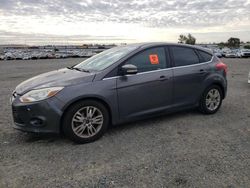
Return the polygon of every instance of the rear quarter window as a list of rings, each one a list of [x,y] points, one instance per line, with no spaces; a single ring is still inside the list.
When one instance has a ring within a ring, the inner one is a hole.
[[[181,66],[192,65],[200,63],[199,57],[198,56],[194,49],[186,47],[172,46],[174,47],[171,47],[173,57],[174,61],[176,67]]]
[[[199,50],[198,51],[202,59],[202,62],[206,62],[211,61],[211,60],[213,56],[212,55],[206,52]]]

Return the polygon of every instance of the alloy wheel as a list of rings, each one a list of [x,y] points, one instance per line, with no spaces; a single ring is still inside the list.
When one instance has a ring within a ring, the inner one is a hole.
[[[211,111],[215,111],[219,106],[221,101],[221,97],[220,93],[217,89],[213,88],[215,89],[211,89],[208,93],[206,97],[206,105],[207,109],[209,109]]]
[[[77,111],[73,116],[71,123],[72,129],[74,133],[78,136],[82,138],[89,138],[95,136],[100,130],[103,124],[104,120],[103,114],[102,113],[97,107],[91,106],[85,106]]]

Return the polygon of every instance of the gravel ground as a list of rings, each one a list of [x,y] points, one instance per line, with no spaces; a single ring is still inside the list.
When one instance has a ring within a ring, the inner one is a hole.
[[[0,116],[0,187],[104,187],[250,187],[250,87],[247,83],[247,77],[250,70],[250,59],[223,59],[229,68],[228,78],[229,82],[228,96],[217,114],[209,116],[203,115],[194,110],[182,112],[119,126],[109,129],[105,136],[93,143],[82,145],[77,145],[66,139],[56,135],[39,135],[23,133],[13,129],[9,98],[10,94],[17,84],[26,79],[40,73],[71,65],[81,61],[81,59],[64,59],[59,60],[13,61],[0,61]]]

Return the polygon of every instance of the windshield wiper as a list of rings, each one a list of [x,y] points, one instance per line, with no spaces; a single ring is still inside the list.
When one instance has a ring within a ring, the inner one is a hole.
[[[79,69],[83,72],[85,72],[89,73],[91,71],[84,69]]]
[[[75,70],[83,72],[88,72],[89,73],[91,71],[83,69],[75,67],[66,67],[71,70]]]

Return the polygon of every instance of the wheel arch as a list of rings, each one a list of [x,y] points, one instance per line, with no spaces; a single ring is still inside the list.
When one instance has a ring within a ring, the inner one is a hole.
[[[222,95],[223,100],[225,97],[225,89],[221,83],[219,82],[215,82],[213,83],[209,86],[213,85],[217,85],[216,86],[220,87],[220,88],[222,92],[223,97]]]
[[[225,78],[221,75],[216,73],[217,74],[212,74],[207,77],[204,81],[204,86],[202,91],[202,95],[203,93],[206,89],[212,85],[216,85],[216,86],[220,87],[221,90],[223,95],[222,98],[225,99],[227,92],[227,82]]]
[[[218,81],[211,81],[213,82],[209,82],[203,89],[202,94],[203,96],[203,94],[207,88],[213,85],[215,85],[219,87],[220,87],[220,88],[222,92],[222,98],[223,100],[226,96],[226,92],[224,87],[223,84]]]

